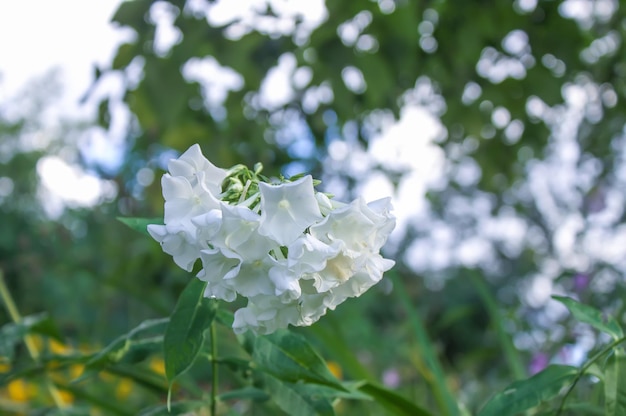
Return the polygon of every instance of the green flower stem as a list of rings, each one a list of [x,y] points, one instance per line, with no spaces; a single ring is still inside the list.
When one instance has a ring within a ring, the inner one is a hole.
[[[21,322],[22,318],[12,297],[5,282],[5,281],[2,269],[0,269],[0,298],[2,298],[3,302],[12,321],[17,324]],[[46,377],[45,384],[57,408],[61,410],[66,407],[59,391],[49,378]],[[29,333],[24,336],[24,342],[31,358],[38,364],[40,360],[40,355],[33,338]]]
[[[625,341],[626,341],[626,337],[623,337],[616,340],[611,343],[606,347],[597,353],[584,364],[581,368],[577,374],[571,385],[563,397],[560,404],[555,416],[559,416],[562,412],[564,408],[565,402],[568,396],[573,390],[579,380],[594,363],[596,361],[603,356],[611,351],[615,347]]]
[[[216,326],[215,320],[210,324],[211,342],[211,359],[212,375],[211,398],[211,416],[216,416],[217,404],[218,371],[217,345]]]

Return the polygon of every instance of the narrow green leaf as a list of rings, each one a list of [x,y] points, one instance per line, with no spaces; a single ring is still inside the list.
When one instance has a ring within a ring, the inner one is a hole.
[[[376,384],[370,382],[366,382],[358,388],[359,390],[373,398],[376,402],[387,410],[389,415],[408,416],[432,416],[429,412],[403,397],[396,393]]]
[[[515,347],[512,341],[512,338],[505,328],[505,324],[502,318],[503,315],[494,296],[489,289],[483,277],[477,271],[473,270],[469,274],[475,288],[482,300],[488,312],[492,324],[495,330],[504,355],[514,378],[519,379],[526,377],[526,374],[521,356],[519,352]]]
[[[237,357],[227,357],[219,356],[219,363],[228,367],[231,371],[244,373],[251,370],[251,363],[249,359],[245,359]]]
[[[363,381],[357,381],[355,382],[345,382],[341,383],[343,389],[338,389],[337,387],[319,384],[303,383],[295,383],[297,384],[306,386],[305,392],[315,398],[325,398],[332,402],[336,399],[361,400],[368,401],[372,401],[372,397],[364,392],[360,391],[360,387],[366,383]]]
[[[621,348],[616,348],[608,358],[605,367],[604,389],[605,393],[605,415],[610,416],[626,415],[626,352]]]
[[[225,309],[219,309],[215,318],[216,322],[218,322],[223,325],[228,327],[232,327],[234,320],[234,316],[233,312]]]
[[[604,409],[597,404],[586,402],[574,402],[572,403],[568,403],[563,406],[563,410],[562,414],[567,415],[571,414],[572,415],[597,416],[605,416]],[[550,414],[548,411],[540,413],[533,416],[558,416],[557,412],[554,409]]]
[[[262,370],[282,380],[291,382],[304,381],[328,385],[343,390],[341,384],[330,371],[324,361],[312,347],[304,337],[286,330],[279,330],[269,335],[257,337],[254,344],[253,359]]]
[[[169,411],[167,405],[158,405],[143,409],[139,412],[138,416],[167,416],[187,414],[202,414],[199,412],[195,412],[197,410],[207,406],[206,402],[186,400],[187,401],[181,402],[171,403]]]
[[[513,382],[501,392],[496,394],[483,408],[478,416],[499,416],[516,415],[521,413],[557,396],[565,386],[570,385],[574,380],[578,373],[578,369],[572,366],[560,365],[551,365],[542,371],[527,379]]]
[[[159,395],[161,395],[168,391],[168,386],[162,376],[156,374],[149,371],[146,371],[133,365],[112,365],[105,368],[105,372],[130,379],[136,383],[154,392]]]
[[[164,355],[166,375],[170,383],[179,375],[186,371],[191,365],[200,351],[204,340],[204,332],[208,329],[216,315],[218,304],[217,300],[203,297],[205,285],[207,284],[194,277],[183,291],[170,318],[164,337]]]
[[[132,354],[143,348],[147,345],[151,345],[153,351],[155,343],[159,342],[158,335],[164,331],[169,322],[169,318],[161,318],[159,319],[152,319],[144,321],[136,327],[127,333],[117,338],[108,345],[93,356],[86,365],[90,369],[97,369],[102,368],[105,364],[120,361],[128,354]],[[137,361],[135,358],[129,361]]]
[[[111,400],[110,396],[102,397],[71,384],[63,383],[57,380],[55,382],[55,386],[72,394],[76,398],[89,403],[92,410],[97,409],[101,411],[105,411],[107,415],[127,416],[131,416],[136,412],[134,412],[128,408],[128,404],[124,405]],[[87,412],[81,414],[90,414],[89,409]]]
[[[8,323],[0,327],[0,357],[4,357],[9,360],[13,360],[14,354],[15,346],[20,343],[25,335],[33,333],[47,336],[61,342],[61,336],[57,327],[47,313],[38,313],[40,314],[31,315],[24,317],[17,323]]]
[[[393,269],[388,274],[392,279],[395,288],[394,292],[399,299],[402,306],[406,312],[410,323],[413,328],[420,353],[432,374],[434,380],[432,384],[436,399],[440,408],[440,413],[452,416],[459,415],[459,407],[454,397],[447,384],[445,374],[422,320],[416,311],[408,295],[401,278]]]
[[[25,325],[30,328],[30,332],[49,337],[58,341],[63,342],[62,336],[60,331],[53,319],[45,312],[40,314],[27,316],[23,318],[20,322],[21,325]]]
[[[147,230],[147,226],[151,224],[163,224],[163,218],[137,218],[121,217],[117,217],[118,220],[126,225],[132,229],[141,233],[150,236]]]
[[[353,378],[373,380],[374,378],[370,372],[358,359],[352,348],[348,344],[341,332],[341,328],[334,316],[328,316],[324,323],[319,323],[308,328],[309,331],[323,344],[327,351],[332,355],[334,359],[341,363],[342,370]]]
[[[287,414],[291,416],[334,416],[335,414],[332,406],[329,400],[323,397],[315,396],[313,391],[306,390],[309,385],[302,383],[291,383],[283,381],[268,374],[264,374],[263,379],[266,387],[273,401]]]
[[[265,401],[269,399],[270,397],[266,392],[260,389],[253,387],[246,387],[239,389],[233,390],[219,395],[218,398],[219,401],[235,400],[244,400]]]
[[[571,312],[575,319],[590,325],[602,332],[609,334],[614,340],[618,340],[624,336],[623,330],[614,318],[610,316],[606,316],[600,311],[590,306],[582,304],[568,297],[556,296],[552,296],[552,298],[564,304]]]

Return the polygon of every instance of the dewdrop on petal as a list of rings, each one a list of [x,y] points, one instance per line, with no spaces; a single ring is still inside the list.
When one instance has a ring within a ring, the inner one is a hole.
[[[309,326],[350,297],[359,296],[383,278],[383,273],[393,267],[394,261],[381,257],[380,250],[396,224],[389,198],[367,203],[360,198],[350,203],[343,203],[315,190],[315,180],[309,175],[288,179],[271,180],[261,175],[262,165],[256,164],[253,171],[241,164],[226,170],[215,166],[203,156],[198,145],[194,145],[178,158],[170,161],[162,182],[165,205],[164,225],[148,225],[148,232],[182,269],[191,271],[199,260],[202,266],[196,277],[206,283],[204,296],[231,302],[240,297],[247,298],[247,305],[235,311],[233,330],[238,334],[249,330],[257,334],[267,334],[289,326]]]

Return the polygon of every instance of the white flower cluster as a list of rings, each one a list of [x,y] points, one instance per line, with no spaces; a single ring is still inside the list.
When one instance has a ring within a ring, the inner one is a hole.
[[[162,176],[162,187],[165,200],[164,225],[148,225],[148,232],[182,269],[191,271],[196,261],[200,258],[203,268],[196,276],[207,283],[204,296],[232,302],[239,295],[248,298],[247,306],[236,311],[233,328],[237,334],[249,330],[259,334],[267,334],[289,325],[308,326],[349,297],[359,296],[382,278],[383,273],[394,265],[393,261],[382,257],[379,252],[395,225],[389,197],[367,204],[360,198],[348,204],[335,201],[315,189],[311,175],[273,183],[259,173],[262,168],[258,164],[253,172],[240,164],[228,170],[217,168],[203,156],[198,145],[194,145],[177,159],[171,160],[168,165],[169,174]]]

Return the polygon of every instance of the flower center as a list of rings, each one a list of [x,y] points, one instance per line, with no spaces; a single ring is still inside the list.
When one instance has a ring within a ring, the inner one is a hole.
[[[353,274],[352,267],[352,263],[350,258],[341,254],[340,254],[335,257],[327,261],[327,269],[338,281],[344,282],[350,278]]]
[[[278,204],[278,205],[281,209],[285,209],[286,210],[290,208],[290,203],[288,200],[284,199],[282,199]]]

